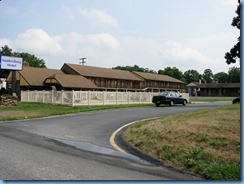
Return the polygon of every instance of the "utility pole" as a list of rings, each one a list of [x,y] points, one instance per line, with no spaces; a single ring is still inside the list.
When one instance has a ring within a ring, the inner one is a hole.
[[[16,71],[14,70],[12,70],[12,85],[11,83],[12,93],[11,91],[12,95],[13,96],[17,96],[16,93]]]
[[[87,58],[82,58],[78,59],[82,61],[78,63],[84,65],[86,63],[85,59]]]

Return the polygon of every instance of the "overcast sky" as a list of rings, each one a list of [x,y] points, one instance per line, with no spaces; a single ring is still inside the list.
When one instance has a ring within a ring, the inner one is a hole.
[[[237,28],[231,26],[232,19],[236,16],[235,12],[238,4],[237,0],[2,0],[0,3],[0,20],[1,24],[0,39],[0,46],[8,45],[13,51],[20,52],[27,52],[35,55],[39,58],[44,59],[48,68],[60,69],[64,63],[79,63],[79,58],[85,57],[87,62],[86,65],[110,68],[116,66],[137,65],[141,67],[152,69],[157,71],[166,67],[176,67],[183,72],[189,69],[194,69],[201,73],[206,69],[210,69],[215,73],[223,71],[227,73],[229,68],[235,66],[239,67],[239,63],[230,65],[225,64],[224,55],[237,43],[237,39],[240,34]]]

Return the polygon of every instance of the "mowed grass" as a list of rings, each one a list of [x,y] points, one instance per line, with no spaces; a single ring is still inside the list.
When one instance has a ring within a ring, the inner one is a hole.
[[[235,98],[233,97],[191,97],[190,100],[190,102],[210,102],[225,101],[231,101]]]
[[[18,120],[25,119],[31,119],[45,117],[60,115],[71,114],[83,112],[84,112],[113,109],[123,108],[127,108],[145,106],[152,106],[152,104],[140,104],[122,105],[118,105],[98,106],[75,106],[75,107],[63,105],[44,104],[42,103],[18,103],[17,106],[9,107],[0,107],[0,121]]]
[[[211,180],[240,180],[240,103],[219,108],[206,110],[201,110],[184,114],[174,115],[153,120],[138,122],[128,128],[125,133],[125,137],[129,142],[150,155],[158,158],[164,162],[173,166],[201,175],[205,178]]]

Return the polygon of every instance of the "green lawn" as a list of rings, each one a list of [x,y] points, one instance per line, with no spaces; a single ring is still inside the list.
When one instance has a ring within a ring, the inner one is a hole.
[[[152,106],[152,104],[143,104],[123,105],[118,105],[98,106],[74,106],[76,107],[61,105],[46,104],[40,103],[18,103],[18,105],[13,107],[0,107],[0,121],[17,120],[25,119],[29,119],[59,115],[72,114],[76,113],[92,111],[103,110],[111,109],[124,108],[134,107],[147,106]]]
[[[190,102],[209,102],[224,101],[231,101],[235,98],[233,97],[190,97]]]
[[[179,168],[201,175],[207,179],[214,180],[240,180],[240,103],[219,108],[206,110],[201,110],[194,112],[169,116],[152,120],[144,121],[135,123],[126,130],[125,135],[128,142],[151,155],[158,158],[164,162]]]

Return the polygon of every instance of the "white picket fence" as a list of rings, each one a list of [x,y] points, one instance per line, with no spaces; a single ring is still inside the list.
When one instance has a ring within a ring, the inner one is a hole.
[[[151,101],[153,96],[158,94],[159,93],[141,92],[117,92],[97,91],[21,91],[21,102],[38,102],[42,103],[61,104],[75,106],[81,106],[104,105],[109,105],[130,104],[143,104],[152,103]],[[187,93],[182,93],[183,96],[189,100],[189,94]]]

